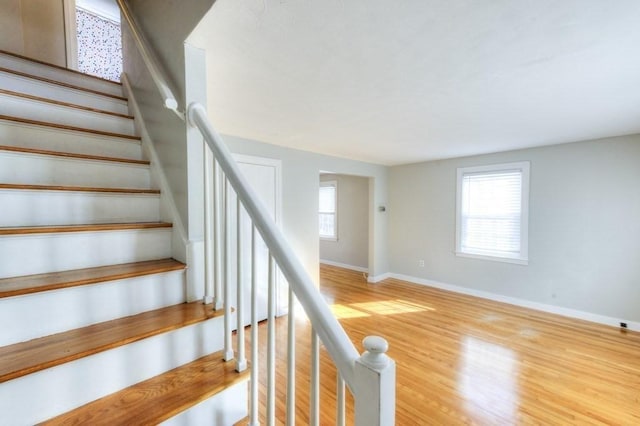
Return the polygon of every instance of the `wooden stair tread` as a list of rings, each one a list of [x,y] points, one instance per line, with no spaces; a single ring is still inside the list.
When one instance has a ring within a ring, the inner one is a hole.
[[[119,86],[123,85],[121,83],[85,73],[65,67],[47,62],[39,60],[22,55],[15,53],[6,51],[0,49],[0,53],[5,55],[12,56],[25,60],[58,69],[66,71],[72,73],[81,75],[88,78],[95,79],[105,82]]]
[[[55,105],[67,107],[90,112],[118,117],[132,120],[134,117],[129,115],[112,112],[99,109],[76,104],[45,98],[23,93],[17,92],[12,91],[0,88],[0,94],[4,94],[10,96],[22,98]]]
[[[107,97],[123,101],[128,101],[125,97],[103,92],[96,90],[83,87],[39,76],[32,75],[27,73],[2,67],[0,67],[0,72],[8,73],[31,79],[72,89],[86,92],[101,96]]]
[[[150,165],[150,162],[146,160],[141,160],[113,157],[84,154],[55,151],[15,146],[0,145],[0,151],[5,151],[32,154],[52,156],[68,158],[92,160],[134,164],[145,165]]]
[[[15,296],[59,289],[79,286],[155,274],[186,269],[186,265],[173,259],[156,260],[114,265],[58,272],[0,279],[0,298]]]
[[[78,425],[82,424],[101,425],[144,425],[158,424],[232,386],[248,379],[249,373],[248,369],[241,373],[235,371],[235,363],[223,361],[222,351],[198,359],[192,362],[97,400],[42,423],[40,425]]]
[[[57,191],[88,192],[111,193],[136,194],[148,194],[155,195],[160,194],[160,190],[150,189],[126,188],[115,188],[93,187],[66,186],[60,185],[47,185],[25,184],[14,184],[0,183],[0,189],[23,190],[42,190]]]
[[[12,121],[20,123],[53,128],[72,131],[94,134],[104,136],[120,138],[139,141],[142,139],[138,136],[129,135],[98,130],[79,127],[65,125],[54,123],[35,120],[18,117],[4,115],[0,115],[0,120]]]
[[[200,302],[192,302],[167,307],[60,333],[6,346],[0,348],[0,383],[104,351],[132,343],[153,336],[210,319],[223,314],[223,310],[213,311],[212,305],[205,305]]]
[[[0,228],[0,235],[12,235],[33,234],[54,233],[77,232],[105,231],[120,230],[150,229],[163,228],[168,228],[172,227],[172,223],[158,222],[138,222],[134,223],[119,223],[97,224],[67,225],[45,226],[8,227]]]

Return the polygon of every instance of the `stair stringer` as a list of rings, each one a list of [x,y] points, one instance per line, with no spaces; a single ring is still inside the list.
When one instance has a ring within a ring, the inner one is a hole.
[[[172,257],[188,265],[186,296],[188,302],[202,299],[204,295],[203,285],[204,281],[204,242],[189,240],[187,232],[178,210],[168,179],[152,139],[144,121],[140,107],[127,75],[123,72],[121,79],[124,95],[128,98],[130,115],[135,117],[134,124],[137,134],[140,135],[143,155],[151,164],[150,170],[152,186],[160,189],[160,217],[162,221],[173,223],[172,246]]]

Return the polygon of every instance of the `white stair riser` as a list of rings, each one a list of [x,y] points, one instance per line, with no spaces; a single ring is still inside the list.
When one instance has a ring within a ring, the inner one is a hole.
[[[128,135],[134,135],[134,125],[132,119],[89,111],[65,106],[8,95],[0,94],[0,114],[63,125]]]
[[[230,387],[206,400],[160,424],[163,426],[226,426],[235,424],[244,418],[248,415],[247,403],[248,399],[248,381],[244,381]]]
[[[221,349],[222,345],[222,318],[215,318],[208,321],[179,329],[48,369],[0,384],[0,411],[4,423],[12,425],[31,425],[45,420],[136,383],[147,379]]]
[[[37,126],[0,120],[0,144],[5,145],[64,152],[132,159],[142,159],[142,151],[140,141],[120,138],[97,135],[89,133],[52,128],[45,126]]]
[[[138,164],[78,159],[43,155],[38,155],[0,150],[0,183],[51,185],[59,185],[110,188],[127,188],[150,189],[150,175],[149,166]]]
[[[0,346],[21,342],[61,332],[169,306],[183,302],[185,289],[185,271],[175,271],[167,273],[157,274],[63,289],[1,299],[0,322],[4,330],[0,337]]]
[[[171,228],[90,232],[68,232],[48,234],[6,235],[0,237],[0,278],[61,271],[165,258],[171,257]]]
[[[0,227],[62,225],[111,223],[146,222],[158,222],[160,218],[160,195],[124,194],[118,194],[66,191],[4,190],[0,189],[0,204],[2,211],[0,218]]]
[[[126,101],[77,89],[73,89],[52,83],[33,79],[26,77],[0,71],[0,88],[26,94],[68,103],[80,105],[97,109],[122,114],[128,114],[128,106]]]
[[[57,81],[107,93],[118,96],[122,96],[122,86],[67,70],[40,64],[31,61],[0,53],[0,67],[6,68],[17,71]]]

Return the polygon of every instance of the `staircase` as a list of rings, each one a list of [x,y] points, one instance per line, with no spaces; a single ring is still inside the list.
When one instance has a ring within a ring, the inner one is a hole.
[[[172,259],[172,224],[161,221],[161,194],[152,178],[152,165],[146,160],[121,85],[0,51],[0,325],[0,424],[14,425],[47,424],[211,424],[230,425],[247,415],[247,373],[236,373],[232,364],[221,361],[223,314],[199,302],[186,303],[185,264]]]

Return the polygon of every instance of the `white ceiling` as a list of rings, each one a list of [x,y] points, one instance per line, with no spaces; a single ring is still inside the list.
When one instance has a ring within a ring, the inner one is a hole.
[[[376,163],[391,165],[561,143],[640,132],[640,0],[401,0],[218,0],[188,41],[207,50],[209,110],[220,132],[284,146]]]

